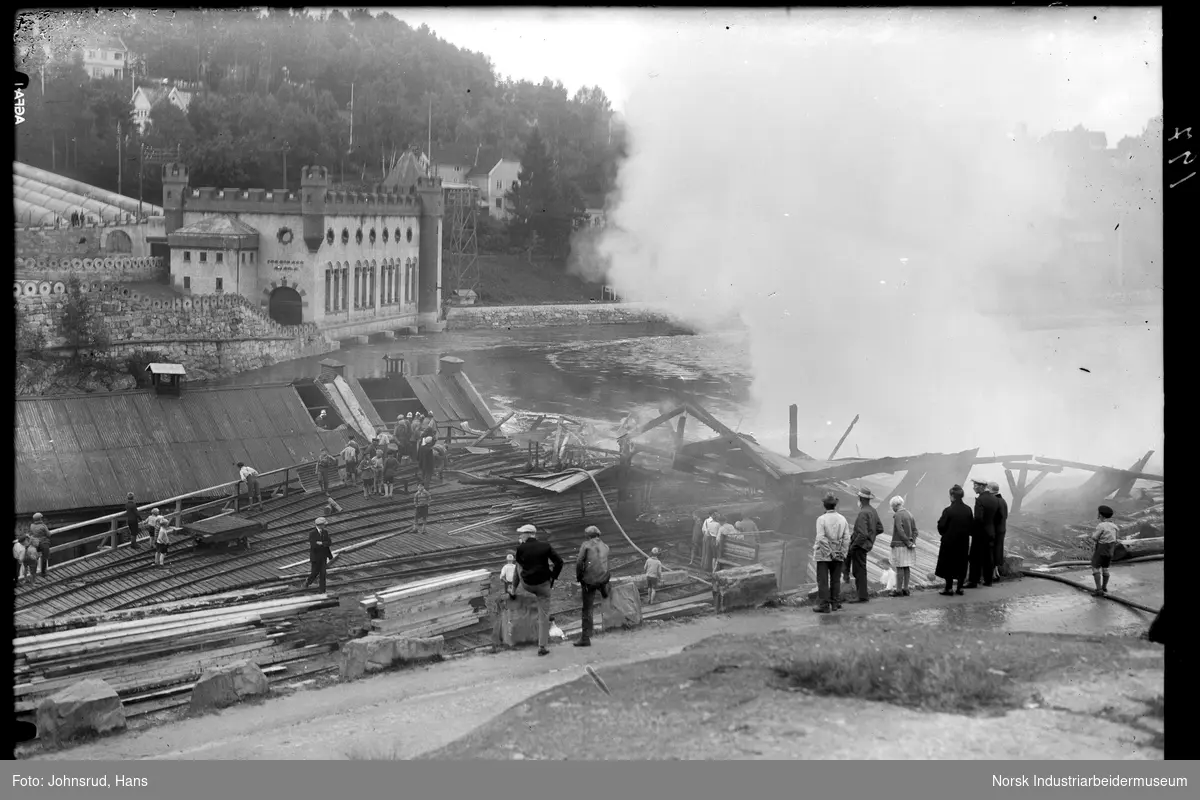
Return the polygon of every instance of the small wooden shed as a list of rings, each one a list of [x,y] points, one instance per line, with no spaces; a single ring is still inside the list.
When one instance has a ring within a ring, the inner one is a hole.
[[[166,363],[150,363],[145,370],[150,373],[152,386],[156,394],[177,397],[181,395],[182,385],[186,375],[186,371],[182,365]]]

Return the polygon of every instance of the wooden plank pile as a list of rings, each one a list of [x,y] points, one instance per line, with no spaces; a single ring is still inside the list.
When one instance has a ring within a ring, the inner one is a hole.
[[[390,634],[402,634],[412,637],[431,637],[475,626],[487,615],[486,598],[490,590],[492,572],[484,569],[477,569],[395,586],[366,597],[359,603],[371,618],[370,627],[375,633]]]
[[[87,678],[101,679],[112,685],[126,704],[186,692],[205,669],[245,659],[266,667],[313,656],[324,646],[306,647],[293,619],[306,612],[338,605],[335,597],[311,595],[244,604],[230,605],[123,621],[98,621],[92,625],[14,639],[14,690],[17,714],[32,712],[42,699]]]

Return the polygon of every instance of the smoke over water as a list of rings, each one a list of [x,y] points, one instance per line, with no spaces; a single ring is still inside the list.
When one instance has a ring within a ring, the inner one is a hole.
[[[743,427],[786,453],[787,405],[799,404],[801,450],[823,459],[855,413],[862,417],[842,455],[880,456],[981,447],[983,453],[1030,453],[1080,461],[1130,463],[1149,449],[1162,450],[1161,332],[1153,319],[1138,328],[1031,331],[1019,324],[1024,300],[1036,300],[1038,289],[1021,290],[1057,246],[1044,227],[1062,209],[1063,183],[1037,148],[1018,146],[1008,134],[1026,118],[1025,96],[1061,74],[1042,75],[1028,48],[1031,16],[1009,15],[1017,24],[978,21],[974,15],[898,12],[762,13],[747,25],[678,20],[637,65],[643,77],[624,110],[632,144],[608,212],[609,227],[593,242],[581,242],[575,270],[603,263],[609,282],[626,300],[651,302],[701,329],[736,315],[748,329],[755,406]],[[1098,311],[1082,299],[1061,312],[1073,315]]]

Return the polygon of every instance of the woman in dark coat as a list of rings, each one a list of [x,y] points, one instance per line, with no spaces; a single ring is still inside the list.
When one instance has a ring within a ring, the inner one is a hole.
[[[937,524],[941,540],[935,574],[945,581],[945,590],[939,593],[948,596],[954,594],[963,595],[962,588],[967,576],[970,548],[970,538],[974,531],[975,522],[973,510],[963,502],[964,490],[957,484],[950,489],[951,504],[945,508]],[[955,581],[959,583],[956,591],[953,586]]]

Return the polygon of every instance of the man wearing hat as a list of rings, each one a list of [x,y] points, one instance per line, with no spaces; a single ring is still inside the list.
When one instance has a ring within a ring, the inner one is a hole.
[[[885,531],[879,516],[870,501],[874,498],[871,489],[863,487],[858,492],[860,507],[854,526],[844,568],[844,581],[849,582],[852,573],[856,582],[857,597],[849,602],[854,603],[864,603],[869,601],[869,590],[867,564],[867,556],[873,547],[876,537]]]
[[[327,521],[325,517],[320,517],[315,520],[315,527],[310,533],[309,539],[311,572],[304,585],[306,589],[319,579],[319,589],[323,594],[326,590],[326,571],[328,562],[333,558],[331,550],[332,542],[327,527]]]
[[[538,615],[538,656],[548,655],[550,598],[553,585],[563,569],[564,562],[549,543],[538,541],[537,530],[533,525],[524,525],[518,529],[518,534],[526,537],[518,547],[514,556],[520,571],[521,584],[524,590],[535,596]]]
[[[975,533],[972,538],[969,562],[968,582],[964,588],[977,588],[982,580],[984,586],[992,586],[993,564],[993,554],[996,536],[995,523],[999,507],[995,498],[988,490],[986,481],[972,480],[973,486],[977,497],[974,506]]]
[[[50,530],[44,521],[43,514],[39,512],[33,515],[29,531],[30,543],[39,553],[41,565],[40,569],[42,577],[46,577],[50,558],[51,538]],[[36,567],[31,573],[36,571]]]
[[[593,614],[595,592],[599,591],[602,598],[607,598],[609,582],[611,577],[609,569],[609,546],[601,540],[601,531],[595,526],[588,526],[584,532],[586,537],[580,549],[576,563],[576,578],[581,587],[582,605],[582,634],[574,646],[589,647],[594,625]]]
[[[994,576],[994,580],[1001,580],[1000,571],[1004,564],[1004,547],[1006,532],[1006,526],[1009,510],[1007,502],[1000,492],[1000,487],[997,481],[988,481],[988,491],[997,502],[997,510],[995,520],[995,538],[993,548],[992,561]]]
[[[130,545],[132,549],[138,549],[139,547],[137,539],[141,521],[134,495],[131,491],[127,496],[125,507],[126,522],[130,538]]]

